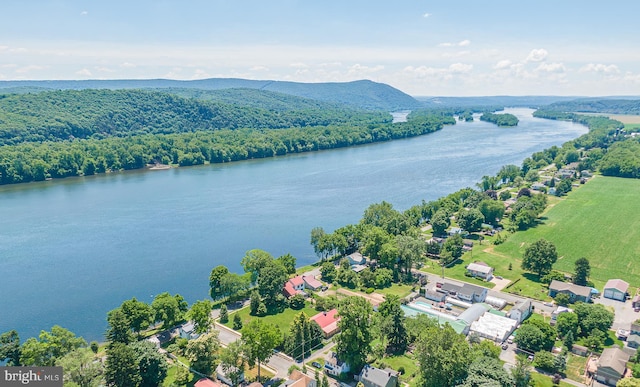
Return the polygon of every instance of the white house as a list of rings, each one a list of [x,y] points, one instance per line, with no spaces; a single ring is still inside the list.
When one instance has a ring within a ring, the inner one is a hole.
[[[469,275],[476,277],[482,278],[488,281],[492,279],[493,275],[493,271],[494,269],[483,262],[479,261],[479,262],[470,263],[466,268]]]
[[[336,352],[331,352],[331,354],[325,361],[325,371],[331,375],[335,376],[339,376],[340,374],[345,373],[350,371],[350,366],[346,363],[338,358]]]
[[[533,308],[531,301],[527,299],[523,301],[518,302],[510,311],[508,317],[515,320],[519,323],[523,322],[525,319],[531,315]]]

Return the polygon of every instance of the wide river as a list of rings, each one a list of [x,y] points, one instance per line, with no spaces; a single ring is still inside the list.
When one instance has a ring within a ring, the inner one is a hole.
[[[155,171],[140,171],[0,187],[0,333],[17,328],[23,340],[57,324],[69,329],[88,340],[101,340],[106,327],[106,313],[133,296],[148,303],[160,292],[180,293],[190,302],[208,297],[208,278],[212,267],[223,264],[241,273],[240,261],[247,250],[260,248],[276,256],[292,253],[300,266],[317,260],[309,243],[311,228],[321,226],[327,231],[358,221],[368,205],[386,200],[402,211],[424,200],[433,200],[465,187],[474,187],[483,175],[493,175],[505,164],[519,164],[533,153],[577,137],[587,131],[586,127],[570,123],[532,118],[530,109],[507,109],[521,120],[517,127],[503,128],[477,120],[471,123],[460,122],[435,133],[413,138],[350,148],[234,163]]]

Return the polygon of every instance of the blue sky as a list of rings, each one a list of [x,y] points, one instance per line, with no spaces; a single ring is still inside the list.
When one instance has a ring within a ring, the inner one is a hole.
[[[415,96],[518,95],[640,95],[640,76],[639,1],[553,0],[524,1],[480,0],[415,1],[309,0],[128,0],[3,0],[0,4],[0,80],[33,79],[112,79],[145,78],[194,79],[217,77],[284,80],[304,82],[338,82],[365,79],[386,83]]]

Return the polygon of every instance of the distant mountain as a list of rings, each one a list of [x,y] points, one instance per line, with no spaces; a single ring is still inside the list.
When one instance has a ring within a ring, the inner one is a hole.
[[[212,78],[210,79],[185,81],[161,79],[135,80],[57,80],[35,81],[0,81],[0,89],[10,88],[14,93],[17,88],[30,88],[32,92],[42,88],[60,90],[72,89],[76,90],[89,89],[188,89],[217,90],[237,88],[265,90],[287,94],[316,100],[343,104],[364,109],[393,111],[398,110],[408,110],[422,107],[421,103],[409,95],[388,85],[367,80],[339,83],[304,83],[264,80],[253,80],[230,78]]]
[[[478,97],[414,97],[419,101],[423,103],[425,107],[431,108],[454,107],[469,107],[492,106],[515,107],[528,107],[535,108],[556,102],[573,100],[578,97],[550,96],[482,96]]]

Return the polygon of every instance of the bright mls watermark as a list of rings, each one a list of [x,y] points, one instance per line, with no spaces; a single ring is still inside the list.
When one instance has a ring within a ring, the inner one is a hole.
[[[0,387],[32,386],[43,387],[63,387],[63,371],[62,367],[7,367],[0,366]]]

